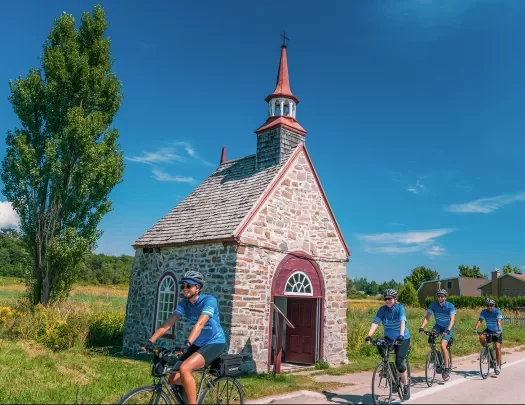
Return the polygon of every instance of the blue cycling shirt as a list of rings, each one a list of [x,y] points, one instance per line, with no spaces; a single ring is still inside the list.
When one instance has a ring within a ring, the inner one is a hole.
[[[391,309],[384,305],[379,309],[373,322],[379,324],[381,321],[383,324],[385,337],[394,340],[398,338],[400,334],[400,327],[401,321],[405,321],[404,339],[410,338],[410,334],[407,325],[407,321],[405,309],[403,305],[397,302]]]
[[[205,345],[211,344],[226,343],[225,336],[222,328],[220,322],[218,304],[216,298],[210,295],[204,294],[200,294],[197,300],[193,304],[186,298],[180,301],[175,310],[174,313],[188,319],[192,328],[194,327],[200,315],[204,314],[209,316],[209,319],[204,326],[196,340],[193,343],[197,346],[201,347]]]
[[[440,305],[438,301],[432,302],[427,311],[429,314],[433,314],[436,320],[436,324],[441,327],[447,329],[450,323],[451,316],[456,314],[455,306],[451,303],[447,301],[444,302],[443,306]]]
[[[497,320],[499,319],[503,319],[502,313],[501,313],[500,309],[496,308],[495,308],[491,311],[484,309],[482,310],[479,317],[480,320],[485,320],[486,326],[489,331],[494,332],[498,332],[498,325]],[[501,328],[501,333],[503,330],[503,325]]]

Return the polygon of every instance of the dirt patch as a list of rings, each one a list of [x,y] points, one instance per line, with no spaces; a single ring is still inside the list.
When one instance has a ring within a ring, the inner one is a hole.
[[[72,365],[62,365],[58,364],[60,365],[55,365],[57,371],[61,374],[71,377],[71,380],[75,382],[76,385],[87,385],[92,377],[94,376],[94,372],[89,368],[85,366],[80,364]]]
[[[17,342],[18,345],[30,359],[35,359],[33,358],[44,356],[48,357],[50,353],[49,352],[45,347],[39,344],[33,343],[29,341],[27,341],[21,340]]]

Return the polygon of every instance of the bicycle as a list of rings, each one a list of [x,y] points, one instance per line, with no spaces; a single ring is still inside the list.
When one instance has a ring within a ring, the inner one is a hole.
[[[499,335],[498,333],[488,332],[475,332],[479,335],[486,334],[485,343],[481,349],[480,358],[480,373],[483,379],[487,378],[490,372],[490,368],[493,368],[495,375],[499,375],[500,371],[497,367],[496,344],[496,339]],[[486,369],[486,373],[484,373],[484,364]],[[489,347],[490,343],[492,343],[492,347]]]
[[[392,399],[392,391],[397,392],[402,402],[404,391],[400,374],[394,362],[389,361],[390,354],[395,353],[394,349],[397,344],[397,341],[388,341],[384,339],[380,339],[376,340],[372,339],[371,343],[376,346],[379,353],[382,358],[382,361],[378,363],[374,370],[374,373],[372,377],[372,391],[373,403],[376,405],[384,403],[386,404],[390,404]],[[378,386],[381,387],[381,384],[384,380],[384,386],[387,390],[386,398],[387,398],[386,402],[380,402],[380,395],[376,395],[375,381],[379,377],[379,382]],[[409,347],[405,361],[406,361],[408,394],[410,392],[411,380],[409,356],[412,347]]]
[[[427,386],[430,387],[432,386],[435,380],[435,376],[436,372],[442,373],[446,367],[445,367],[443,355],[441,350],[436,350],[436,337],[438,334],[433,330],[431,331],[424,331],[425,335],[430,336],[430,341],[431,347],[427,355],[425,371],[425,378]],[[447,348],[449,353],[449,358],[448,367],[450,371],[452,368],[452,357],[451,346],[453,342],[453,337],[451,337],[447,344]],[[443,340],[443,335],[441,340]]]
[[[237,354],[232,355],[224,354],[201,369],[194,371],[202,373],[197,393],[197,404],[244,404],[244,391],[242,386],[235,376],[240,374],[240,368],[242,361],[242,356]],[[152,368],[153,384],[136,388],[130,391],[120,399],[119,404],[150,403],[173,404],[186,404],[188,402],[183,386],[171,386],[168,382],[169,374],[176,371],[175,366],[169,365],[174,359],[178,361],[187,346],[176,346],[173,350],[162,348],[155,348],[142,353],[153,353]],[[221,394],[226,394],[226,399],[221,398]]]

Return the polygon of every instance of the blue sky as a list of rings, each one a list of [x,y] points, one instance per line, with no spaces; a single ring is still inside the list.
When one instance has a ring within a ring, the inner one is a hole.
[[[309,1],[259,2],[186,2],[115,0],[101,2],[109,17],[115,70],[123,84],[124,101],[115,121],[126,158],[124,181],[113,190],[114,210],[103,219],[97,253],[133,254],[132,243],[200,183],[217,165],[224,145],[229,159],[254,153],[256,145],[254,130],[266,120],[267,108],[263,98],[274,89],[282,32],[286,29],[291,88],[301,101],[297,108],[297,119],[308,132],[306,144],[352,254],[347,275],[383,281],[392,278],[400,280],[413,268],[425,264],[445,277],[457,275],[458,264],[477,265],[486,273],[507,263],[525,267],[525,181],[524,177],[525,123],[525,53],[523,49],[525,2],[521,0],[359,0],[325,4]],[[0,159],[5,155],[5,133],[19,124],[8,101],[8,80],[27,73],[30,66],[37,66],[41,48],[55,17],[65,10],[79,19],[82,11],[90,11],[95,2],[46,0],[35,2],[10,2],[3,5],[0,23],[3,62],[0,66]],[[0,226],[7,226],[12,219],[4,196],[0,205]]]

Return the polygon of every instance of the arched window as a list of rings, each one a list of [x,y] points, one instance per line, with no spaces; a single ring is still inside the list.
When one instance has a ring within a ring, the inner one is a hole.
[[[310,280],[306,274],[301,271],[297,271],[290,276],[287,281],[284,294],[289,295],[296,295],[313,296],[313,288]]]
[[[156,293],[155,314],[154,331],[158,329],[172,314],[176,305],[178,296],[177,283],[176,278],[172,272],[167,272],[160,278]],[[173,338],[174,334],[173,327],[162,337],[169,338]]]

